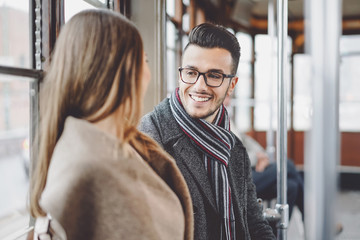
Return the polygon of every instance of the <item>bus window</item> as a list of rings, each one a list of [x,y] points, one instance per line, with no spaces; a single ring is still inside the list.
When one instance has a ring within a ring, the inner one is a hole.
[[[96,7],[83,0],[65,0],[64,3],[64,8],[65,22],[67,22],[72,16],[81,11],[87,9],[92,9],[96,8]],[[99,7],[103,7],[106,8],[106,5],[104,0],[102,1],[98,1],[98,3],[96,4],[101,6]],[[93,2],[97,2],[97,1],[93,1]]]
[[[269,123],[272,122],[272,128],[276,130],[277,124],[276,120],[277,112],[277,94],[276,96],[277,88],[277,69],[276,52],[272,53],[271,38],[267,35],[260,34],[255,36],[255,97],[254,120],[254,129],[258,131],[265,131],[269,129]],[[287,77],[288,107],[288,114],[287,118],[288,128],[291,120],[290,117],[290,101],[291,79],[291,67],[290,63],[291,49],[291,39],[288,37],[286,53],[288,58],[286,67],[287,73],[284,77]],[[276,39],[274,39],[273,44],[276,44]],[[272,115],[272,121],[269,120]]]
[[[360,125],[359,121],[360,117],[360,84],[359,80],[360,72],[359,66],[360,60],[360,35],[354,35],[350,36],[342,36],[340,39],[340,54],[341,58],[340,69],[340,96],[339,117],[340,131],[355,132],[360,132]]]
[[[232,101],[232,104],[234,104],[235,112],[235,122],[240,131],[243,132],[249,131],[251,128],[251,121],[250,110],[253,105],[253,99],[251,99],[251,91],[252,87],[251,72],[252,50],[252,39],[250,35],[245,33],[240,32],[236,34],[241,47],[241,55],[237,75],[239,78],[237,86],[235,89],[235,95],[236,101]]]
[[[27,210],[29,179],[30,157],[29,151],[30,143],[29,145],[30,108],[29,83],[31,79],[15,76],[9,76],[0,74],[0,165],[0,230],[0,239],[10,235],[14,229],[25,229],[29,223],[29,214]]]
[[[341,59],[340,64],[340,84],[339,119],[340,131],[347,132],[360,132],[360,125],[358,119],[360,119],[360,83],[358,80],[358,76],[360,76],[360,70],[358,66],[360,61],[360,35],[353,35],[351,36],[342,36],[340,39],[340,55]],[[296,54],[294,57],[294,129],[298,131],[305,131],[310,129],[311,123],[310,119],[312,110],[311,89],[311,81],[310,77],[311,69],[311,64],[309,56],[305,54]]]
[[[30,51],[28,42],[30,41],[29,36],[29,1],[13,0],[5,0],[0,2],[0,65],[3,65],[15,67],[23,67],[30,68]]]
[[[28,228],[29,222],[29,216],[26,206],[28,201],[29,175],[29,154],[30,98],[30,83],[33,79],[12,75],[0,74],[0,197],[0,239],[3,239],[12,234],[15,230]],[[29,11],[29,1],[15,0],[4,0],[0,2],[0,66],[15,69],[31,68],[30,56]]]
[[[294,130],[299,131],[306,131],[310,129],[311,123],[311,118],[312,104],[310,87],[311,85],[311,59],[309,55],[305,54],[295,54],[294,57]]]

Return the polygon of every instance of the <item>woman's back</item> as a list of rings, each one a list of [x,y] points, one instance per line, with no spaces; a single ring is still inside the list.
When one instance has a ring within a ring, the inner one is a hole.
[[[64,131],[55,148],[48,174],[47,186],[44,190],[41,201],[41,206],[60,222],[67,234],[68,239],[184,239],[184,215],[180,201],[173,191],[141,157],[130,145],[120,146],[120,142],[116,138],[101,131],[86,121],[69,117],[66,121]],[[157,159],[160,166],[171,159]]]

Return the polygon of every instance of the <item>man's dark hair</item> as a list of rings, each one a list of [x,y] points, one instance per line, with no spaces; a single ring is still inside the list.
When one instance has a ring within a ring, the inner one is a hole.
[[[233,62],[232,73],[230,74],[236,74],[240,57],[240,46],[238,41],[236,37],[224,27],[219,25],[215,25],[210,23],[204,23],[197,26],[192,29],[189,35],[189,41],[184,50],[185,51],[189,45],[196,45],[205,48],[222,48],[228,50],[231,54]]]

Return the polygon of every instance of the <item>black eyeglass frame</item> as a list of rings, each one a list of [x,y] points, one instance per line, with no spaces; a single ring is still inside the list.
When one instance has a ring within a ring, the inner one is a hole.
[[[195,84],[197,82],[201,75],[203,75],[205,82],[207,86],[217,88],[215,87],[220,87],[223,83],[225,78],[233,78],[236,76],[230,74],[228,75],[223,73],[217,72],[215,73],[220,74],[223,76],[223,77],[220,84],[217,86],[213,86],[208,84],[206,75],[204,74],[210,73],[215,71],[201,72],[195,69],[189,68],[185,68],[179,67],[178,69],[180,74],[180,78],[182,81],[183,82],[187,84]],[[182,75],[182,70],[185,70],[183,69],[187,69],[195,71],[199,73],[199,74],[196,79],[195,82],[191,83],[187,82],[184,81]]]

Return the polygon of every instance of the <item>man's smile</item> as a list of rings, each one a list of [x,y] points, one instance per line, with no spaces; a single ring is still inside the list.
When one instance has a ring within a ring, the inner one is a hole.
[[[197,96],[190,94],[189,93],[190,98],[197,102],[205,102],[210,100],[211,98],[212,97]]]

